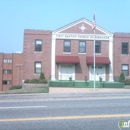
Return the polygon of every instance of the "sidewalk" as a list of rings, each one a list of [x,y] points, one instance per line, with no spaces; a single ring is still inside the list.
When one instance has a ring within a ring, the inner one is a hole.
[[[33,101],[44,100],[42,101],[49,100],[64,100],[77,99],[75,100],[82,99],[88,99],[107,98],[112,98],[110,97],[119,98],[124,98],[129,97],[130,99],[130,89],[125,89],[117,88],[119,89],[111,88],[96,88],[95,92],[93,89],[94,88],[62,88],[50,87],[50,93],[34,93],[18,94],[0,94],[0,102],[9,101],[13,102],[14,101],[24,101],[22,100],[28,101],[32,100]]]
[[[78,93],[76,94],[81,93],[119,93],[126,92],[130,92],[130,89],[126,88],[96,88],[94,92],[94,88],[66,88],[54,87],[50,87],[50,92],[48,93],[53,94],[69,94],[73,93],[71,94],[76,93],[74,94]]]

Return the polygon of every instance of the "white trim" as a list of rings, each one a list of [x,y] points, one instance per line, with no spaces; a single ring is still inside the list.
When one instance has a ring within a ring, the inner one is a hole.
[[[84,34],[70,33],[53,33],[53,35],[56,35],[56,39],[72,39],[85,40],[94,40],[94,34]],[[108,40],[106,41],[110,40],[110,38],[114,35],[108,35],[100,34],[96,34],[95,39],[96,40],[106,40],[104,41]]]
[[[111,64],[109,66],[109,81],[113,82],[114,81],[113,78],[113,37],[110,37],[109,44],[109,57]]]
[[[77,53],[80,54],[87,54],[85,53]]]
[[[71,52],[63,52],[63,54],[71,54]]]
[[[101,77],[103,81],[106,81],[106,65],[102,64],[99,64],[95,65],[96,68],[98,67],[102,67],[102,69],[103,73]],[[94,78],[94,73],[93,75],[92,72],[92,66],[94,66],[94,65],[89,65],[89,80],[92,80],[93,82]],[[96,69],[95,70],[96,73],[95,74],[96,75],[95,78],[96,81],[98,81],[100,80],[96,78],[99,77],[100,77],[101,74],[98,72],[99,74],[97,77],[97,74]]]
[[[34,53],[41,53],[39,54],[44,53],[42,51],[40,52],[35,51]]]
[[[101,55],[101,53],[95,53],[95,55]]]
[[[129,54],[121,54],[121,56],[129,56]]]
[[[59,74],[58,78],[59,80],[64,80],[64,79],[62,79],[62,72],[61,74],[62,67],[60,66],[64,65],[62,66],[67,66],[72,65],[70,66],[74,67],[73,69],[73,73],[70,75],[72,75],[72,80],[75,80],[75,68],[75,64],[67,63],[61,63],[60,65],[59,63],[58,69],[59,67],[58,71],[59,69]],[[63,74],[63,76],[66,76],[65,79],[66,80],[70,80],[67,78],[70,74]],[[60,76],[61,76],[61,77],[60,78]]]
[[[52,35],[52,44],[51,57],[51,80],[56,80],[55,77],[55,54],[56,44],[56,40],[55,35]]]
[[[88,66],[89,70],[89,82],[91,79],[91,74],[90,69],[91,71],[91,65]]]
[[[52,32],[55,33],[59,33],[65,30],[78,24],[83,22],[91,26],[92,26],[92,22],[84,18],[81,19],[76,21],[65,26],[58,29]],[[107,35],[114,35],[112,33],[104,29],[97,25],[96,24],[96,29],[106,34]]]
[[[35,74],[33,75],[41,75],[39,74],[33,73]]]

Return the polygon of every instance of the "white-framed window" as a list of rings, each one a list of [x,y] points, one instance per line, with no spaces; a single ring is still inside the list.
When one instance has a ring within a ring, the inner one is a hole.
[[[65,40],[64,43],[64,52],[71,52],[71,42],[69,40]]]
[[[122,71],[126,77],[127,76],[129,75],[129,68],[128,64],[122,64]]]
[[[35,42],[35,52],[42,52],[42,40],[40,40],[36,39]]]
[[[5,70],[4,68],[3,73],[4,74],[11,74],[12,72],[12,70]]]
[[[12,59],[8,59],[4,58],[3,61],[5,63],[12,63]]]
[[[86,41],[79,41],[79,53],[86,53]]]
[[[42,63],[40,62],[35,62],[34,65],[34,73],[36,74],[40,74],[42,71]]]
[[[11,85],[11,81],[9,80],[3,80],[3,85]]]

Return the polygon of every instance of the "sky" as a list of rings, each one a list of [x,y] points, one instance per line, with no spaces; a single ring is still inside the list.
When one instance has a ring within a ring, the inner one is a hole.
[[[0,53],[13,53],[23,51],[23,47],[24,29],[28,29],[49,30],[55,30],[61,27],[80,19],[84,17],[85,18],[91,21],[93,20],[94,9],[95,11],[96,9],[96,24],[113,33],[115,32],[119,32],[130,33],[130,0],[0,0]]]

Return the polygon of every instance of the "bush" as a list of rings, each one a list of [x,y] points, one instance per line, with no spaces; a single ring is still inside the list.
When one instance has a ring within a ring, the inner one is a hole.
[[[125,77],[123,71],[120,75],[119,80],[119,82],[124,83],[125,83]]]
[[[125,85],[130,85],[130,79],[126,79],[125,81]]]
[[[44,73],[41,72],[39,79],[45,79]]]
[[[47,80],[45,79],[40,79],[40,81],[39,79],[40,83],[46,84],[47,82]]]
[[[45,79],[32,79],[32,81],[31,79],[29,83],[42,84],[46,84],[47,82],[47,80]]]
[[[17,86],[13,86],[8,90],[20,89],[22,89],[22,86],[20,85],[15,85]]]
[[[33,78],[35,79],[31,79],[30,82],[31,83],[39,83],[39,79]]]
[[[27,79],[23,82],[25,83],[29,83],[38,84],[46,84],[47,82],[47,81],[44,76],[44,73],[41,72],[39,79],[35,78],[30,80],[31,79]]]
[[[27,79],[23,82],[26,83],[30,83],[30,81],[31,80]]]

